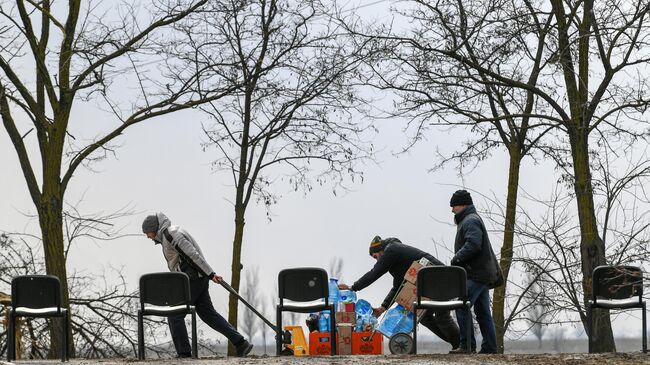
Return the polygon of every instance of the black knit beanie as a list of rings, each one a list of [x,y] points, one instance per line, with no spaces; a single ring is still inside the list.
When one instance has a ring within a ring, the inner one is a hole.
[[[384,250],[386,245],[386,243],[382,240],[380,236],[375,236],[372,240],[370,244],[369,250],[369,254],[372,256],[373,253],[376,253]]]
[[[457,206],[472,205],[473,203],[471,196],[469,192],[465,190],[459,190],[455,192],[454,192],[452,196],[450,202],[450,207]]]
[[[143,233],[154,232],[158,232],[159,226],[158,217],[155,215],[148,215],[144,220],[142,224],[142,227]]]

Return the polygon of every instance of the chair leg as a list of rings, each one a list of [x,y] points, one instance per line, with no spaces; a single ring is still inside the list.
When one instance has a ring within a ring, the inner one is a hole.
[[[68,334],[68,315],[67,311],[63,311],[62,314],[62,330],[61,353],[61,362],[66,362],[67,360]]]
[[[336,331],[335,320],[335,309],[334,305],[331,305],[330,310],[330,335],[331,351],[331,355],[336,355],[337,351]]]
[[[276,337],[275,335],[276,343],[276,356],[280,356],[281,355],[282,347],[282,310],[279,305],[278,305],[276,309]]]
[[[471,353],[472,351],[472,340],[473,328],[472,322],[473,324],[471,309],[470,305],[466,306],[466,314],[467,318],[466,323],[466,347],[467,353]]]
[[[192,309],[191,313],[192,339],[192,357],[196,359],[198,358],[198,344],[197,346],[198,340],[197,335],[196,314],[196,310]]]
[[[13,308],[9,311],[8,338],[8,343],[7,358],[8,362],[14,361],[15,357],[15,317],[14,313]]]
[[[647,339],[646,318],[646,305],[645,300],[642,304],[642,331],[643,329],[642,337],[642,341],[643,341],[642,345],[642,349],[643,353],[647,353]]]
[[[412,309],[413,315],[413,345],[412,354],[417,354],[417,327],[418,323],[417,318],[417,309],[415,305],[414,304]]]
[[[592,353],[592,326],[593,328],[592,319],[592,308],[591,304],[587,304],[587,327],[588,347],[588,353]]]
[[[137,327],[138,333],[138,359],[140,360],[144,360],[145,358],[144,334],[143,325],[143,315],[141,310],[138,310],[138,329]]]

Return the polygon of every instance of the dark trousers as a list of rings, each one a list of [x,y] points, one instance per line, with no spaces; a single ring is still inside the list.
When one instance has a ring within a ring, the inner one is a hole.
[[[468,279],[467,286],[469,300],[473,306],[477,321],[481,332],[482,338],[481,350],[485,352],[496,352],[496,335],[494,321],[491,313],[490,306],[489,288],[484,284],[478,283]],[[456,310],[458,324],[463,328],[467,328],[467,321],[472,321],[471,316],[468,317],[465,310]],[[461,346],[465,348],[467,341],[465,331],[461,331]],[[476,342],[474,336],[473,326],[472,325],[471,337],[471,345],[472,349],[476,349]]]
[[[439,311],[427,310],[420,321],[420,323],[426,327],[443,340],[451,344],[453,348],[458,348],[460,341],[460,335],[458,326],[452,317],[449,310],[441,310]]]
[[[209,279],[204,277],[199,279],[190,281],[190,287],[191,303],[195,306],[198,316],[210,327],[223,335],[234,344],[238,344],[245,338],[235,329],[214,309],[209,293]],[[176,350],[178,354],[188,354],[192,352],[184,319],[186,314],[173,315],[168,317],[168,321],[173,342]]]

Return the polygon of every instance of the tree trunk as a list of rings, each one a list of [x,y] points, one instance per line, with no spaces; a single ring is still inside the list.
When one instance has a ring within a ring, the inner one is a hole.
[[[574,185],[577,203],[581,235],[580,249],[583,278],[582,282],[584,294],[584,300],[585,306],[592,295],[592,278],[594,267],[606,264],[604,243],[599,235],[595,213],[588,149],[588,132],[579,129],[571,131],[569,135],[571,144],[575,180]],[[616,351],[611,325],[609,310],[596,310],[593,314],[593,351],[598,352],[612,352]],[[585,329],[589,328],[584,315],[581,315]]]
[[[512,145],[509,149],[509,170],[506,207],[506,214],[505,218],[503,244],[501,250],[500,264],[504,277],[504,283],[502,286],[495,288],[493,296],[493,316],[495,323],[498,353],[503,353],[504,349],[504,336],[507,329],[507,324],[505,321],[504,309],[508,276],[513,254],[514,229],[516,216],[516,211],[521,163],[522,158],[520,148],[516,145]]]
[[[61,294],[62,306],[70,312],[68,287],[66,265],[64,251],[62,205],[63,200],[58,183],[49,181],[46,176],[44,187],[44,191],[41,198],[41,205],[38,209],[40,228],[41,228],[46,268],[46,274],[58,277],[61,285]],[[49,320],[50,328],[50,346],[48,358],[58,358],[60,355],[61,344],[62,320],[59,319]],[[68,326],[68,354],[74,358],[74,344],[72,336],[71,326]]]
[[[243,267],[241,263],[241,257],[245,219],[245,207],[241,204],[237,203],[235,209],[235,233],[233,243],[233,249],[231,271],[231,285],[238,293],[240,288],[241,271]],[[228,322],[235,328],[237,328],[238,308],[238,300],[236,296],[230,293],[229,300],[229,305]],[[232,343],[229,343],[228,348],[228,356],[235,356],[235,349]]]

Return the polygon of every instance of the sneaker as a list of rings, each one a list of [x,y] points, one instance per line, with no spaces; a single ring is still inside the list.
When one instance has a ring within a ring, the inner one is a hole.
[[[252,351],[253,345],[248,342],[247,340],[242,340],[244,341],[239,344],[241,345],[236,346],[236,356],[239,357],[243,357],[247,355]]]
[[[466,346],[460,346],[460,347],[453,349],[449,351],[449,354],[469,354],[477,352],[473,349],[470,351],[467,350]]]

